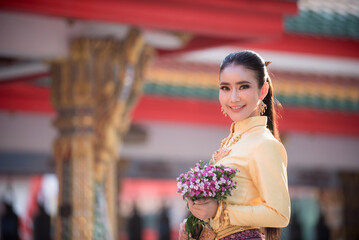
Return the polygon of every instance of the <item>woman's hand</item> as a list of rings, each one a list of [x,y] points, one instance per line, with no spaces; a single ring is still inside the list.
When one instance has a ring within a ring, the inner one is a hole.
[[[215,217],[216,211],[217,213],[218,204],[217,200],[210,198],[206,199],[200,199],[195,201],[189,200],[191,199],[186,199],[188,204],[189,209],[194,216],[202,220],[206,220],[206,219]]]
[[[191,235],[190,233],[185,233],[185,222],[184,222],[180,224],[179,235],[179,240],[194,240]]]

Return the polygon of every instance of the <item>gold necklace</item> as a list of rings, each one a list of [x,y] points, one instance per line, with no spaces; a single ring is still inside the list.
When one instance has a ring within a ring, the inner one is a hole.
[[[231,151],[230,147],[239,141],[244,133],[248,132],[251,129],[258,126],[262,126],[261,125],[257,125],[248,129],[237,136],[233,137],[233,133],[229,136],[227,138],[223,139],[221,143],[221,147],[216,151],[212,154],[212,157],[210,161],[210,164],[215,164],[220,160],[225,157],[228,156]],[[228,141],[228,144],[226,144],[227,142]],[[227,140],[229,139],[229,141]]]
[[[215,164],[221,159],[227,156],[228,156],[231,151],[232,150],[228,148],[230,147],[237,142],[238,142],[241,136],[240,134],[239,136],[235,137],[231,142],[230,140],[230,144],[225,146],[225,142],[227,141],[227,138],[222,141],[221,146],[219,149],[212,154],[212,157],[210,161],[210,164]]]

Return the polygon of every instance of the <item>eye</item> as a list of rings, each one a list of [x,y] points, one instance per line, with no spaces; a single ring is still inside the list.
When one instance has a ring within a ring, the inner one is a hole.
[[[225,86],[220,86],[220,90],[227,91],[231,90],[228,88],[230,87]]]
[[[250,87],[249,85],[241,85],[239,89],[246,89]]]

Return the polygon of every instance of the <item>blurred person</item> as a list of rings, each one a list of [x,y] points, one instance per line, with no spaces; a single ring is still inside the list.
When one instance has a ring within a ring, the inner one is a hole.
[[[4,213],[1,217],[1,240],[19,240],[19,219],[15,212],[14,213],[13,207],[10,203],[4,202],[5,209]]]
[[[202,199],[195,201],[187,200],[189,209],[194,216],[209,223],[209,227],[202,228],[199,239],[211,239],[236,240],[249,239],[253,240],[264,239],[271,240],[280,238],[280,229],[288,225],[290,217],[290,202],[287,178],[287,153],[280,140],[276,125],[276,113],[274,107],[273,86],[267,71],[267,65],[271,62],[266,62],[256,53],[252,51],[242,51],[229,54],[223,61],[220,67],[219,78],[219,100],[223,114],[230,117],[233,122],[231,126],[229,136],[222,141],[221,148],[212,155],[211,163],[217,165],[221,164],[239,170],[234,179],[237,183],[237,187],[227,200],[219,202],[212,198]],[[184,222],[180,227],[179,236],[180,240],[187,240],[189,236],[184,232]]]
[[[321,212],[316,228],[316,235],[317,235],[316,239],[319,240],[329,240],[330,238],[330,230],[327,224],[326,223],[323,212]]]
[[[170,223],[168,213],[168,207],[167,209],[164,205],[161,209],[161,210],[158,223],[159,223],[159,240],[170,240]]]
[[[142,219],[137,208],[136,204],[134,204],[133,208],[133,212],[131,217],[129,218],[128,222],[128,226],[129,240],[141,240],[142,238],[142,234],[143,226]]]
[[[51,236],[51,219],[49,215],[50,214],[47,214],[43,205],[39,203],[38,204],[38,213],[35,217],[34,219],[33,240],[50,240]]]

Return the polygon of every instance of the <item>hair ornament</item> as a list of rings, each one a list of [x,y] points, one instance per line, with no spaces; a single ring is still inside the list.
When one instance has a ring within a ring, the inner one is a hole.
[[[273,62],[269,61],[265,61],[265,65],[266,67]]]

